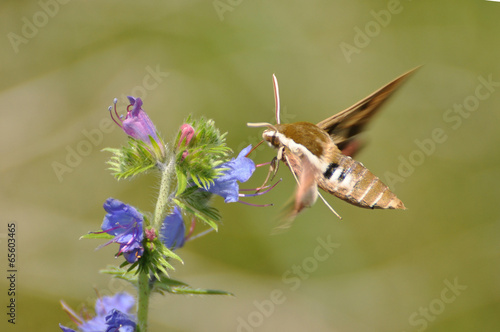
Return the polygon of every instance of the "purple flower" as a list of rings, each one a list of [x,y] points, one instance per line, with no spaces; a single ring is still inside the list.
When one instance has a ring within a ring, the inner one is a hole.
[[[183,219],[181,214],[181,210],[175,205],[173,213],[169,215],[165,218],[159,233],[162,242],[168,249],[174,250],[183,246],[185,242],[185,227]]]
[[[115,236],[115,238],[105,244],[116,243],[120,244],[118,255],[123,253],[126,260],[130,263],[136,262],[142,255],[144,251],[142,243],[144,235],[143,234],[143,216],[133,207],[113,198],[108,198],[104,204],[104,209],[108,212],[104,218],[101,228],[103,231],[111,235]]]
[[[239,201],[239,186],[237,182],[246,182],[252,175],[256,168],[255,164],[251,159],[246,157],[246,156],[252,148],[251,145],[241,151],[236,159],[234,158],[218,167],[219,168],[226,168],[221,176],[214,180],[214,183],[208,188],[208,192],[223,197],[226,203],[235,202]]]
[[[118,293],[113,296],[105,296],[97,300],[95,307],[96,316],[86,321],[72,310],[63,302],[62,303],[64,309],[78,326],[78,330],[82,332],[123,332],[134,331],[136,326],[135,322],[135,316],[127,314],[133,309],[135,302],[134,297],[126,293]],[[60,328],[65,332],[76,332],[76,331],[60,324]]]
[[[160,148],[163,157],[165,154],[165,149],[162,140],[158,137],[156,129],[153,123],[146,113],[142,108],[143,103],[141,98],[127,97],[131,103],[127,108],[127,114],[124,120],[119,116],[116,109],[117,99],[114,100],[114,110],[115,116],[113,116],[112,109],[111,107],[109,108],[112,119],[116,123],[124,130],[126,134],[145,143],[154,151],[154,148],[151,142],[150,137],[155,141]]]

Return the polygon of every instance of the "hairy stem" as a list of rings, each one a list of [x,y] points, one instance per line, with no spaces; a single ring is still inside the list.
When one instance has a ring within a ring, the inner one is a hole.
[[[149,299],[151,291],[151,287],[149,281],[149,275],[148,271],[140,271],[138,278],[138,317],[137,315],[138,321],[138,332],[147,332],[148,322],[148,317]]]
[[[163,165],[161,176],[160,187],[154,215],[153,227],[159,231],[163,220],[164,216],[172,212],[173,206],[172,207],[171,195],[176,188],[175,160],[173,158],[168,161],[167,165]]]
[[[161,172],[160,188],[154,214],[153,227],[158,231],[159,231],[165,215],[171,213],[173,206],[171,197],[176,188],[175,158],[171,158],[166,164],[158,164]],[[147,326],[149,302],[152,286],[148,269],[140,269],[138,277],[138,312],[137,310],[138,328],[138,332],[147,332]]]

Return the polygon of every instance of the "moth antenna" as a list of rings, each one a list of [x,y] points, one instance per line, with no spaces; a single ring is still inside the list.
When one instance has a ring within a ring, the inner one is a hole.
[[[247,126],[250,127],[267,127],[276,131],[278,131],[275,127],[275,126],[269,123],[261,122],[259,123],[247,123]]]
[[[280,105],[279,88],[277,79],[274,73],[273,75],[273,83],[275,102],[275,111],[276,123],[279,124],[280,124]]]
[[[318,190],[318,194],[319,196],[330,210],[341,220],[342,220],[342,218],[331,206],[321,194]]]

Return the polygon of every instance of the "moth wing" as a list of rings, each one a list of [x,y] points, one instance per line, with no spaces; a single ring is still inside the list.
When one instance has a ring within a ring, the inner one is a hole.
[[[316,180],[316,167],[304,156],[298,156],[287,150],[283,157],[291,170],[298,183],[293,200],[287,205],[285,214],[281,219],[280,224],[273,231],[273,233],[279,233],[289,228],[297,215],[305,208],[312,206],[318,198],[318,188]]]
[[[302,167],[302,171],[299,178],[299,182],[296,190],[295,197],[295,202],[293,212],[294,216],[301,212],[304,208],[312,206],[316,201],[318,192],[317,185],[315,177],[316,173],[316,170],[312,163],[303,155],[300,160]]]
[[[342,151],[346,150],[352,142],[352,138],[363,130],[366,125],[378,111],[383,104],[404,81],[420,67],[417,67],[402,75],[360,101],[346,109],[318,123],[317,126],[324,130],[330,135],[334,142]],[[354,154],[357,150],[356,149],[348,155]]]

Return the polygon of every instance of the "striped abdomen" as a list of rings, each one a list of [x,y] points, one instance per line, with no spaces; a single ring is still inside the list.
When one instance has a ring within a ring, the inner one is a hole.
[[[345,155],[340,155],[337,161],[330,163],[324,173],[317,176],[316,180],[320,188],[354,205],[366,208],[399,209],[405,209],[404,205],[388,187],[383,182],[360,163]]]

